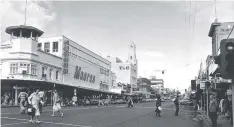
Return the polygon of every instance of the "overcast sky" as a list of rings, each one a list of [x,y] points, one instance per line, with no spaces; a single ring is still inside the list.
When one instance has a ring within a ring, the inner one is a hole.
[[[209,29],[211,24],[214,20],[215,14],[213,1],[207,2],[169,2],[94,2],[40,2],[28,0],[27,25],[32,25],[44,31],[44,36],[48,37],[51,36],[64,35],[93,51],[104,56],[110,55],[119,57],[125,61],[127,58],[127,45],[133,41],[136,43],[137,51],[137,56],[139,63],[139,76],[146,76],[155,75],[159,78],[164,78],[165,82],[165,87],[184,89],[189,87],[191,79],[198,75],[201,59],[205,60],[207,55],[211,54],[211,40],[208,36]],[[5,32],[5,27],[12,25],[22,25],[24,22],[24,16],[25,2],[5,2],[0,3],[1,33],[2,40],[9,39]],[[234,21],[234,2],[223,2],[217,1],[217,15],[220,21]],[[151,71],[158,69],[165,69],[166,71],[164,75]]]

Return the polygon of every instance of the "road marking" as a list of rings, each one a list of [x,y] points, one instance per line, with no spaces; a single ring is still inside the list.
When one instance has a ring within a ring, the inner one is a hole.
[[[191,112],[195,112],[193,111],[181,109],[178,110],[180,111]],[[162,109],[172,110],[176,110],[173,108],[166,108],[162,107]],[[155,107],[135,107],[138,108],[157,108]]]
[[[75,110],[88,109],[93,109],[102,108],[106,108],[104,107],[88,107],[84,108],[75,108],[67,109],[69,108],[63,109],[60,110],[64,111],[69,110],[67,111],[71,110]],[[3,115],[18,114],[21,114],[19,112],[16,112],[12,113],[0,113]],[[54,110],[45,110],[42,112],[51,112]]]
[[[67,124],[67,123],[54,123],[54,122],[48,122],[48,121],[40,121],[41,123],[47,123],[47,124],[67,125],[67,126],[74,126],[74,127],[92,127],[92,126],[84,126],[84,125],[78,125],[78,124]],[[13,120],[19,120],[19,121],[30,121],[26,119],[11,118],[11,117],[0,117],[4,119],[13,119]],[[25,124],[26,122],[24,122]],[[27,122],[28,123],[28,122]],[[5,125],[6,125],[6,124]]]
[[[20,122],[18,123],[6,124],[0,126],[8,126],[15,125],[18,124],[16,125],[20,124],[31,123],[29,122]]]

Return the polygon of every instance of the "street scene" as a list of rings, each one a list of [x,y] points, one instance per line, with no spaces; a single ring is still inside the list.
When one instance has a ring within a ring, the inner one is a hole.
[[[147,1],[48,1],[26,0],[16,1],[0,0],[0,68],[1,90],[1,126],[6,127],[108,127],[233,127],[234,98],[231,96],[234,92],[234,1],[228,1]]]
[[[157,118],[154,111],[155,109],[155,102],[150,102],[146,103],[135,104],[133,108],[129,108],[125,105],[115,105],[107,107],[80,107],[76,108],[72,107],[67,107],[63,109],[64,114],[65,114],[63,118],[58,117],[51,117],[52,108],[45,108],[42,114],[40,119],[41,121],[40,126],[47,127],[57,127],[55,126],[66,127],[72,126],[81,127],[140,127],[144,126],[151,127],[155,126],[160,127],[166,127],[164,126],[170,127],[175,126],[186,127],[190,126],[194,127],[198,127],[198,124],[192,120],[192,111],[188,108],[182,108],[179,114],[179,118],[174,116],[175,111],[171,102],[167,102],[163,103],[164,110],[161,118]],[[2,109],[2,118],[1,120],[2,126],[29,127],[34,125],[28,121],[28,116],[17,113],[18,109],[10,109],[12,110],[6,109]]]

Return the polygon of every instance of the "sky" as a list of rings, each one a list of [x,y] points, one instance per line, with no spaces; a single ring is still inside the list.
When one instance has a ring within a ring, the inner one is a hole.
[[[207,55],[211,54],[211,40],[208,36],[209,29],[211,24],[215,19],[214,2],[210,1],[205,2],[199,1],[180,1],[176,2],[170,1],[132,2],[134,1],[110,2],[97,2],[91,1],[87,2],[77,1],[70,2],[54,1],[35,1],[28,0],[27,15],[26,24],[36,27],[44,31],[43,37],[58,36],[63,35],[100,55],[105,56],[109,55],[118,57],[125,61],[128,55],[128,46],[133,40],[136,45],[136,51],[138,62],[138,75],[144,77],[148,77],[155,74],[157,78],[163,78],[165,82],[165,87],[172,88],[186,89],[190,86],[191,80],[195,78],[198,74],[200,62],[205,60]],[[9,39],[9,36],[4,32],[6,27],[12,25],[20,25],[24,24],[25,1],[14,1],[10,2],[5,0],[0,2],[0,15],[1,41]],[[220,22],[234,21],[234,2],[228,1],[217,1],[216,5],[217,11],[217,16]],[[153,70],[166,70],[164,74]]]

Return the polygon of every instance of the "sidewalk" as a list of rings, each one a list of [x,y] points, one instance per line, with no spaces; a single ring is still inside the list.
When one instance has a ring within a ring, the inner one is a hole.
[[[222,118],[220,117],[219,116],[218,120],[217,124],[218,122],[218,127],[232,127],[231,123],[230,125],[230,120],[225,119],[227,118]]]
[[[198,115],[194,118],[194,120],[199,122],[201,127],[212,127],[211,121],[209,117],[203,112],[205,111],[198,111]],[[225,118],[218,117],[217,124],[218,122],[218,126],[216,127],[232,127],[231,123],[230,125],[230,120],[228,120]]]

